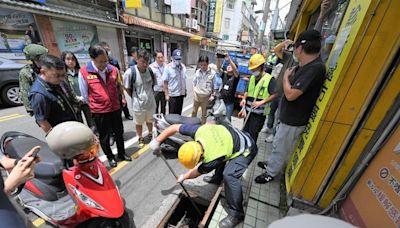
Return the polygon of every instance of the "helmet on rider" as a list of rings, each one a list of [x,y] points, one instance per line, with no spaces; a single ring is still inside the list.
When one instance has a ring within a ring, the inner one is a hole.
[[[185,167],[189,169],[191,169],[195,167],[200,161],[201,156],[203,152],[202,146],[198,142],[194,141],[190,141],[183,144],[179,149],[178,154],[178,158],[181,164]]]
[[[264,57],[260,54],[256,54],[252,55],[249,61],[248,69],[252,71],[253,71],[264,64],[266,61]]]
[[[28,60],[35,60],[39,59],[40,56],[48,53],[48,49],[46,47],[36,44],[28,44],[23,50],[23,52]]]
[[[70,159],[74,158],[80,161],[85,161],[95,157],[99,149],[99,143],[96,137],[90,128],[82,123],[73,121],[69,121],[57,125],[50,131],[46,137],[47,144],[52,151],[59,156],[64,159]]]

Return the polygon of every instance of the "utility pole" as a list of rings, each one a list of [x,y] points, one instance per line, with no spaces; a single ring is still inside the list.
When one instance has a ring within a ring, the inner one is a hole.
[[[257,44],[258,49],[261,51],[262,46],[262,42],[263,40],[266,27],[266,23],[268,18],[269,11],[271,0],[265,0],[264,4],[263,15],[261,27],[258,35]]]

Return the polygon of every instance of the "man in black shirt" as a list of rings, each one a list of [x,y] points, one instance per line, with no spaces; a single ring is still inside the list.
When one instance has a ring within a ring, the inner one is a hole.
[[[256,183],[266,183],[272,181],[277,174],[281,171],[286,158],[295,148],[296,143],[300,135],[304,130],[316,101],[318,97],[325,78],[325,66],[319,55],[321,47],[321,37],[319,32],[315,30],[308,30],[300,34],[294,45],[295,49],[293,55],[294,60],[298,59],[299,65],[286,70],[283,77],[283,95],[280,108],[281,112],[279,117],[280,121],[273,143],[273,147],[272,152],[267,161],[257,163],[261,168],[265,168],[266,172],[255,178]]]

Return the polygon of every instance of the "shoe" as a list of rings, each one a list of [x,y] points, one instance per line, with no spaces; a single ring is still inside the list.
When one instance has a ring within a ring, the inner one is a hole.
[[[265,140],[266,143],[272,143],[274,138],[274,137],[272,134],[268,136]]]
[[[115,159],[108,159],[108,160],[110,167],[114,168],[115,167],[117,166],[117,161],[116,163]]]
[[[139,141],[139,147],[142,148],[144,147],[145,143],[144,138],[142,137],[140,137],[138,141]]]
[[[236,218],[232,216],[229,215],[223,219],[219,222],[219,227],[222,228],[233,228],[237,225],[241,223],[243,220]]]
[[[128,120],[133,120],[133,117],[131,116],[126,116],[124,117]]]
[[[265,162],[259,161],[257,164],[257,166],[263,169],[266,169],[267,167],[267,162]]]
[[[110,146],[113,146],[115,142],[115,140],[114,136],[110,136],[110,141],[109,139]]]
[[[274,177],[271,176],[266,173],[264,173],[260,175],[255,178],[255,182],[261,184],[267,183],[270,182],[274,180]]]
[[[118,156],[118,159],[121,161],[132,161],[132,158],[129,156],[125,154],[121,156]]]
[[[203,181],[207,182],[208,183],[213,184],[220,185],[223,179],[222,179],[215,177],[215,175],[211,176],[204,176]]]

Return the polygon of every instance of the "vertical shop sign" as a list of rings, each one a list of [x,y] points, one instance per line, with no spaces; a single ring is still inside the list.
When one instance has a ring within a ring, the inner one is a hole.
[[[207,32],[213,32],[214,28],[215,13],[216,5],[216,0],[209,0],[209,8],[208,17],[209,17],[208,21]]]

